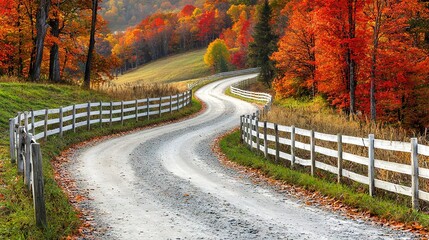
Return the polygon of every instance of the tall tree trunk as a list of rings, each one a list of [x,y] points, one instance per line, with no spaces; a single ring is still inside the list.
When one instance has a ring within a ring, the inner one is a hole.
[[[377,56],[379,41],[379,39],[381,23],[382,12],[385,5],[381,2],[385,0],[377,0],[375,6],[374,12],[376,16],[375,17],[374,25],[373,30],[373,37],[371,59],[370,85],[370,115],[371,121],[376,121],[376,100],[375,96],[376,90],[376,83],[375,85],[376,77],[376,72]]]
[[[50,0],[40,0],[40,3],[38,11],[36,17],[36,26],[37,32],[35,44],[36,53],[35,56],[34,63],[31,76],[30,76],[32,81],[40,81],[41,66],[43,55],[44,41],[47,31],[48,26],[47,21],[48,14],[50,5]]]
[[[90,40],[86,63],[85,67],[84,82],[83,88],[90,89],[90,84],[91,66],[95,44],[95,40],[96,22],[97,18],[98,0],[92,0],[92,19],[91,23]]]
[[[356,63],[354,59],[353,58],[353,51],[350,46],[350,43],[349,43],[347,55],[348,61],[349,86],[350,90],[350,115],[352,116],[356,113],[355,104],[355,100],[356,80],[355,67]],[[356,0],[348,0],[348,11],[349,33],[349,40],[353,39],[355,38],[356,16]]]
[[[21,1],[18,1],[17,11],[18,15],[17,21],[18,35],[18,64],[18,71],[17,73],[18,77],[22,77],[23,75],[23,67],[24,69],[22,54],[23,37],[21,23],[21,10],[20,12],[21,6]]]
[[[49,75],[49,79],[51,82],[58,83],[61,81],[60,76],[60,71],[59,52],[59,48],[58,43],[54,42],[50,50],[50,54]],[[55,17],[49,21],[49,23],[51,27],[51,34],[52,36],[57,38],[58,39],[60,34],[59,23],[59,18],[58,14],[55,14]]]

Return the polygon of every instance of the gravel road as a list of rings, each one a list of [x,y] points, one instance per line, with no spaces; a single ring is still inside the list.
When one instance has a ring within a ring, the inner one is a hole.
[[[224,95],[223,92],[230,84],[256,75],[246,75],[215,82],[200,89],[195,94],[208,105],[206,111],[194,118],[180,122],[153,128],[111,139],[81,150],[77,153],[71,171],[81,191],[89,191],[90,207],[96,211],[96,222],[109,227],[101,238],[106,239],[320,239],[410,239],[415,237],[411,234],[381,227],[364,221],[348,219],[335,213],[306,205],[294,197],[262,184],[255,185],[247,176],[222,166],[210,146],[216,137],[238,125],[240,115],[254,113],[255,107],[251,104]]]

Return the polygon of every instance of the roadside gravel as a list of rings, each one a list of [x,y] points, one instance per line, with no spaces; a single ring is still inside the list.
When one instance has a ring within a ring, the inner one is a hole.
[[[255,109],[254,105],[223,95],[224,89],[233,83],[255,75],[249,75],[227,79],[210,84],[197,91],[197,96],[208,105],[206,111],[195,118],[110,139],[86,148],[76,153],[69,170],[76,181],[79,190],[87,193],[90,200],[86,202],[95,213],[97,225],[104,229],[97,237],[105,239],[411,239],[416,237],[410,233],[385,228],[360,220],[352,220],[326,210],[306,205],[287,192],[281,192],[265,184],[256,184],[246,175],[226,167],[221,164],[211,149],[212,143],[217,136],[237,126],[240,115],[252,113]]]

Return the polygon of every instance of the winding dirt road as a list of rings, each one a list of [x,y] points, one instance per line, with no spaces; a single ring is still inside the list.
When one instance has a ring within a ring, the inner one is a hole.
[[[89,192],[91,207],[97,211],[97,221],[110,227],[102,239],[411,239],[413,235],[377,226],[366,222],[347,219],[337,214],[306,205],[286,193],[280,193],[268,186],[255,185],[245,176],[221,165],[210,147],[216,136],[237,126],[240,115],[254,113],[255,107],[248,103],[223,95],[224,90],[233,83],[256,75],[246,75],[215,82],[200,89],[195,94],[208,105],[206,111],[194,118],[172,124],[145,130],[105,141],[80,151],[76,156],[76,160],[72,167],[72,171],[80,189]]]

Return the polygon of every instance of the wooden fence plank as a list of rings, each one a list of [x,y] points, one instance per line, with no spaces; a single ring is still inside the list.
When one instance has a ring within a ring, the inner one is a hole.
[[[337,163],[338,170],[337,177],[337,182],[340,183],[341,183],[342,171],[343,152],[342,147],[342,135],[340,134],[338,134],[337,137],[338,154]]]

